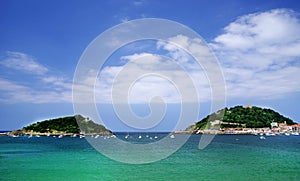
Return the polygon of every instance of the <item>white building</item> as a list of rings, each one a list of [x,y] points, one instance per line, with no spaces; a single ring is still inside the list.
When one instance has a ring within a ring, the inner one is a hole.
[[[278,123],[276,122],[272,122],[271,124],[271,128],[278,127]]]

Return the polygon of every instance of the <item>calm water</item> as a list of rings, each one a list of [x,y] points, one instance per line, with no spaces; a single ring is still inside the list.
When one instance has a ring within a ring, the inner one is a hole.
[[[99,180],[252,180],[300,180],[300,136],[277,136],[267,137],[266,140],[260,140],[258,136],[248,135],[217,135],[211,144],[203,150],[199,150],[198,146],[200,135],[192,135],[186,144],[179,150],[169,157],[160,161],[148,164],[136,165],[121,163],[110,159],[97,152],[94,148],[89,145],[85,139],[66,137],[60,139],[51,137],[30,138],[26,137],[21,137],[15,138],[4,136],[0,136],[0,180]],[[175,135],[175,141],[182,135]],[[131,135],[133,140],[139,135]],[[146,141],[146,137],[140,139]]]

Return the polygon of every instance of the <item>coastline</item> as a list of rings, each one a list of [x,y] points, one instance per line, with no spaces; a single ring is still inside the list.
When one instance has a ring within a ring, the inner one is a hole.
[[[234,131],[232,130],[207,130],[187,131],[174,131],[169,133],[172,134],[191,134],[195,135],[198,134],[203,135],[201,134],[214,135],[265,135],[269,136],[282,135],[299,135],[299,132],[281,132],[263,131],[261,130],[265,130],[262,128],[257,128],[251,131],[237,130]],[[49,133],[29,132],[21,132],[20,130],[16,130],[14,131],[0,132],[0,136],[10,136],[14,137],[23,136],[29,136],[29,137],[33,136],[38,137],[43,136],[60,137],[67,136],[71,137],[100,136],[111,136],[119,134],[126,134],[131,133],[135,134],[140,132],[126,132],[106,133]],[[142,132],[140,134],[156,133],[158,134],[163,132]]]
[[[75,137],[80,136],[78,137],[91,136],[110,136],[114,134],[110,132],[91,133],[70,133],[62,132],[52,133],[30,132],[25,132],[21,130],[14,130],[12,131],[2,132],[1,131],[0,136],[10,136],[14,137],[23,136],[30,136],[28,137],[34,136],[38,137],[41,136],[45,136],[60,137],[64,136]]]

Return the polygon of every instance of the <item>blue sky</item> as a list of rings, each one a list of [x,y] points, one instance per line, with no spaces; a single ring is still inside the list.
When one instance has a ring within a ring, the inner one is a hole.
[[[120,23],[139,18],[161,18],[176,21],[189,27],[202,36],[212,49],[217,57],[223,72],[227,90],[226,94],[227,106],[251,104],[274,109],[300,123],[299,101],[300,97],[300,84],[298,78],[300,74],[300,3],[296,1],[281,0],[249,1],[230,0],[225,2],[216,0],[210,1],[91,1],[16,1],[1,0],[0,5],[0,108],[1,119],[0,130],[18,129],[27,124],[43,119],[73,114],[72,95],[72,81],[76,66],[82,54],[91,41],[104,31]],[[103,72],[104,82],[115,75],[123,65],[120,56],[129,61],[135,53],[151,53],[157,44],[152,42],[150,46],[144,46],[139,52],[130,47],[140,47],[140,44],[129,46],[126,50],[117,52]],[[100,103],[104,103],[101,108],[104,119],[116,119],[108,102],[100,100],[106,97],[106,92],[99,95]],[[199,119],[207,115],[210,110],[210,101],[202,101]],[[106,122],[108,127],[114,130],[125,130],[129,128],[117,121]],[[160,130],[171,129],[166,121],[160,125]],[[182,129],[195,121],[190,120],[181,125]],[[174,119],[177,115],[167,114],[166,119]],[[177,111],[176,106],[171,106],[170,111]],[[140,114],[144,114],[142,110],[137,110]],[[158,51],[168,51],[164,49]],[[100,88],[104,85],[100,83]]]

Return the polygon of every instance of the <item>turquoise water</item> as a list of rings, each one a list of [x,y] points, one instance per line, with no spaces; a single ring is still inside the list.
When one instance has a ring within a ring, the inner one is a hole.
[[[30,138],[26,137],[22,137],[14,138],[6,136],[0,136],[0,180],[99,180],[252,180],[300,180],[300,136],[287,136],[283,135],[266,137],[266,140],[260,140],[258,136],[248,135],[220,135],[216,136],[211,144],[203,150],[199,150],[198,145],[201,135],[192,135],[186,144],[176,152],[167,158],[153,163],[137,165],[121,163],[110,159],[97,152],[93,147],[89,145],[85,139],[66,137],[60,139],[51,137],[34,137]],[[183,135],[175,135],[175,141]],[[133,139],[139,135],[132,135]],[[144,136],[142,140],[146,141]]]

